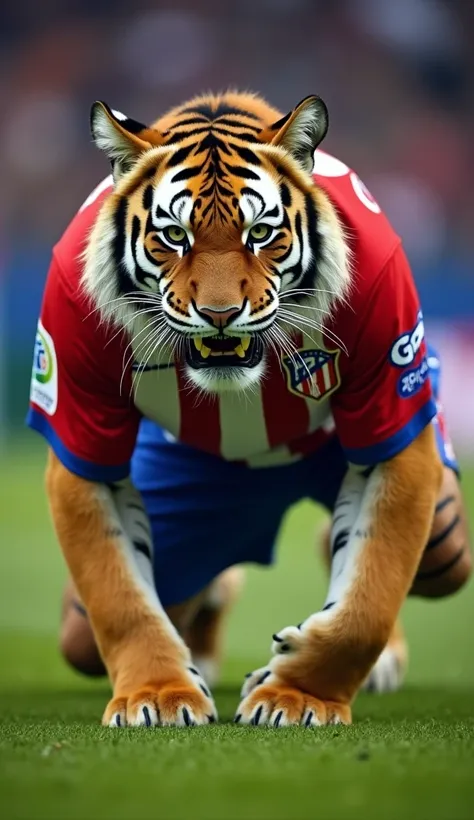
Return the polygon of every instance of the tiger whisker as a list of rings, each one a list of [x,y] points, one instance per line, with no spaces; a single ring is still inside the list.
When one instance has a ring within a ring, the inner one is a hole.
[[[306,330],[303,330],[300,325],[311,328],[318,331],[336,344],[348,355],[348,351],[346,346],[340,337],[332,331],[315,321],[311,321],[308,317],[303,317],[291,311],[283,310],[279,310],[279,315],[284,319],[285,319],[302,332],[309,336]]]
[[[163,317],[157,317],[151,321],[153,322],[148,322],[142,329],[135,334],[133,336],[125,348],[122,361],[122,367],[125,369],[133,357],[137,356],[142,345],[143,339],[136,348],[132,347],[136,344],[137,339],[144,333],[148,331],[151,333],[155,333],[163,328],[166,323]],[[124,365],[125,356],[129,348],[131,348],[132,352]],[[147,335],[146,339],[148,339]]]
[[[136,334],[133,337],[125,349],[122,362],[122,375],[120,383],[120,393],[121,391],[124,377],[130,362],[135,358],[139,357],[140,353],[148,344],[150,340],[163,330],[164,326],[162,321],[158,322],[153,321]],[[148,330],[147,334],[134,349],[133,346],[140,335]],[[131,353],[126,362],[124,362],[126,353],[129,348],[131,348]]]
[[[137,318],[142,317],[148,314],[156,314],[156,308],[148,308],[150,309],[140,311],[138,312],[120,327],[114,334],[107,342],[104,347],[104,350],[110,344],[112,343],[117,336],[121,334],[122,330],[126,329],[130,324],[137,320]]]
[[[290,289],[283,291],[279,296],[280,299],[287,296],[308,295],[316,293],[322,293],[331,295],[348,305],[349,303],[346,296],[329,289],[313,288],[296,288],[294,289],[290,288]]]
[[[278,327],[278,330],[287,341],[288,344],[293,346],[294,351],[293,354],[290,353],[286,350],[296,369],[296,361],[294,357],[296,355],[299,359],[308,374],[311,382],[312,380],[312,375],[308,368],[308,367],[297,348],[294,345],[294,344],[282,328]]]
[[[139,370],[137,370],[132,378],[132,382],[130,396],[131,396],[133,390],[138,391],[141,379],[149,361],[159,347],[163,347],[167,344],[169,339],[173,337],[174,332],[170,327],[157,339],[152,341],[149,348],[147,349],[147,353],[144,360],[143,365]]]
[[[83,319],[84,321],[97,312],[110,305],[121,301],[124,305],[133,304],[139,304],[144,302],[142,301],[154,302],[160,307],[162,303],[162,299],[161,295],[153,294],[137,291],[133,291],[126,295],[124,294],[120,296],[102,303],[91,310]],[[140,297],[135,299],[130,299],[129,296]]]

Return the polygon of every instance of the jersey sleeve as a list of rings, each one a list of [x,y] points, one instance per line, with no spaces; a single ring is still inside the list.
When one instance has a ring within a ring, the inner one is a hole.
[[[346,361],[340,389],[333,395],[332,408],[337,431],[348,461],[354,464],[368,466],[390,459],[405,448],[413,441],[436,414],[436,406],[432,394],[424,335],[424,325],[418,297],[410,268],[402,248],[399,244],[364,300],[365,304],[357,306],[351,320],[358,329]]]
[[[35,343],[27,424],[44,436],[61,462],[72,472],[88,480],[108,482],[120,480],[129,474],[131,457],[135,444],[140,416],[130,397],[130,379],[122,377],[126,356],[125,346],[121,334],[114,329],[101,324],[97,315],[83,296],[77,294],[77,282],[73,285],[63,276],[58,259],[53,256],[45,290]]]

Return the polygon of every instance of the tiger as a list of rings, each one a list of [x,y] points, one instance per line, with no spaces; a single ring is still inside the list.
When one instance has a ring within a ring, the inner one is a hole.
[[[99,101],[91,107],[91,137],[111,163],[111,173],[86,200],[53,250],[35,344],[28,424],[49,442],[46,489],[56,534],[70,573],[63,604],[61,650],[71,665],[87,674],[108,674],[113,692],[101,719],[105,726],[192,726],[215,722],[218,716],[211,688],[217,679],[226,620],[243,584],[243,563],[270,564],[281,520],[288,508],[307,496],[328,509],[330,520],[319,541],[329,576],[327,599],[299,625],[275,628],[269,661],[245,677],[235,722],[270,726],[350,724],[355,697],[363,687],[383,691],[400,685],[408,648],[397,617],[408,594],[443,597],[465,586],[471,567],[467,528],[456,462],[439,399],[439,356],[425,340],[424,321],[410,267],[400,240],[366,186],[348,165],[319,148],[328,130],[329,112],[320,96],[308,95],[285,116],[256,94],[232,91],[195,97],[146,125]]]

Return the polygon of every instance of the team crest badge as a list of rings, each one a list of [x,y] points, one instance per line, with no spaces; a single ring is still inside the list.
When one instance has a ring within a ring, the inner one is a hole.
[[[308,349],[300,349],[295,351],[292,357],[282,357],[282,362],[286,370],[288,390],[296,395],[313,399],[317,401],[327,397],[340,386],[340,376],[338,366],[340,350]]]

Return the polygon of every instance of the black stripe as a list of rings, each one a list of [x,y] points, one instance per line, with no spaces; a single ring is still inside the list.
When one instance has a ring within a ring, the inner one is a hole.
[[[261,194],[252,188],[245,185],[241,190],[241,195],[248,195],[253,197],[259,201],[261,208],[260,214],[262,212],[265,206],[265,201]],[[243,213],[242,216],[243,219]]]
[[[153,185],[147,185],[143,193],[142,204],[144,209],[148,211],[151,208],[153,196]]]
[[[157,166],[151,165],[147,170],[143,172],[143,180],[153,178],[157,170]]]
[[[207,130],[208,126],[205,125],[199,128],[195,128],[188,131],[183,131],[169,132],[170,134],[169,138],[165,141],[164,145],[169,145],[182,140],[190,136],[197,134],[201,134]]]
[[[221,209],[225,209],[223,210],[229,215],[227,216],[233,217],[233,213],[232,210],[228,204],[225,200],[226,199],[222,199],[220,203]]]
[[[137,539],[132,542],[136,551],[144,555],[151,560],[151,554],[150,549],[146,543]]]
[[[127,199],[121,198],[114,215],[115,229],[115,236],[112,247],[113,258],[118,275],[119,283],[119,287],[122,293],[132,290],[132,284],[123,266],[123,262],[125,247],[125,227],[127,211]]]
[[[223,185],[216,179],[215,183],[215,187],[217,191],[221,196],[225,198],[230,197],[232,191],[233,190]]]
[[[172,178],[171,182],[174,183],[180,182],[199,175],[202,171],[202,167],[200,165],[186,168],[179,172],[175,174]]]
[[[460,516],[456,515],[454,519],[437,536],[429,540],[426,546],[425,551],[431,550],[436,547],[452,532],[455,527],[460,521]]]
[[[141,223],[139,217],[136,215],[134,215],[132,221],[131,243],[132,247],[132,252],[134,256],[136,262],[135,255],[135,247],[139,236]]]
[[[180,128],[183,126],[199,124],[209,124],[209,119],[200,115],[194,117],[190,117],[183,120],[179,120],[175,125]]]
[[[292,202],[291,191],[287,184],[283,182],[280,186],[280,194],[282,201],[283,207],[290,207]]]
[[[275,261],[279,264],[280,264],[286,260],[291,254],[293,250],[293,243],[291,243],[288,247],[285,251],[285,252],[280,255],[275,257]],[[285,273],[287,272],[286,270]]]
[[[449,495],[436,505],[435,512],[439,512],[443,509],[450,503],[455,501],[456,499],[453,495]]]
[[[174,217],[175,216],[174,209],[176,202],[182,198],[188,198],[192,196],[191,189],[185,188],[180,192],[174,195],[170,203],[170,210]]]
[[[323,607],[321,611],[326,611],[330,609],[334,606],[336,602],[330,602]]]
[[[260,176],[254,172],[247,168],[239,166],[232,165],[224,162],[225,167],[229,170],[230,173],[234,175],[245,179],[256,180],[260,180]]]
[[[168,161],[167,165],[169,168],[174,167],[184,161],[195,147],[194,143],[189,145],[184,146],[174,152]]]
[[[213,114],[217,119],[226,115],[231,115],[244,116],[250,119],[259,120],[258,116],[246,110],[229,105],[224,102],[220,102],[217,108],[213,113]]]
[[[199,104],[191,103],[181,109],[182,113],[195,114],[205,117],[210,120],[214,120],[227,115],[235,115],[248,117],[250,119],[258,120],[259,118],[254,114],[245,110],[229,105],[227,103],[220,101],[215,109],[209,103],[203,102]]]
[[[277,217],[279,214],[279,207],[276,205],[274,208],[269,210],[265,212],[264,216],[265,218],[270,217]]]
[[[219,134],[223,134],[228,137],[240,139],[245,142],[258,143],[261,141],[257,137],[250,133],[229,131],[228,129],[222,128],[218,128],[217,123],[215,127]],[[245,126],[240,125],[244,128]]]
[[[432,579],[440,576],[445,573],[458,563],[464,553],[464,545],[455,555],[450,561],[438,568],[430,571],[422,572],[417,574],[415,578],[416,581],[423,581]]]
[[[255,152],[248,148],[239,146],[231,143],[230,146],[234,152],[238,154],[240,158],[246,162],[259,166],[261,162],[259,158],[255,153]]]
[[[313,259],[315,263],[318,261],[320,254],[320,238],[317,230],[318,224],[318,218],[313,199],[311,195],[307,194],[305,198],[305,204],[308,238],[310,247],[313,254]]]
[[[282,241],[286,238],[286,234],[284,232],[280,231],[281,232],[277,233],[269,244],[271,246],[272,250],[276,250],[278,247],[282,248],[286,247],[284,245],[276,246],[273,244],[276,242]]]
[[[291,274],[293,281],[300,279],[302,272],[302,264],[301,262],[303,254],[303,245],[302,222],[301,215],[298,211],[295,218],[295,231],[299,241],[299,252],[300,254],[298,262],[291,268],[285,271],[285,274]]]
[[[135,278],[142,284],[146,284],[146,281],[151,275],[142,269],[138,262],[136,254],[136,248],[140,232],[141,225],[139,217],[135,215],[132,220],[131,245],[132,254],[135,265]]]
[[[160,204],[158,204],[155,213],[155,215],[157,219],[162,218],[170,218],[170,216],[169,212],[162,208]]]
[[[261,126],[257,126],[251,125],[241,120],[232,120],[228,118],[220,117],[213,121],[212,128],[218,128],[222,125],[229,127],[235,127],[247,129],[251,131],[256,133],[260,133],[262,129]]]
[[[213,205],[212,199],[205,207],[202,212],[201,215],[201,220],[205,220],[205,219],[207,215],[211,209]]]
[[[341,549],[345,547],[349,539],[350,531],[349,529],[344,529],[337,535],[332,546],[332,557]]]

